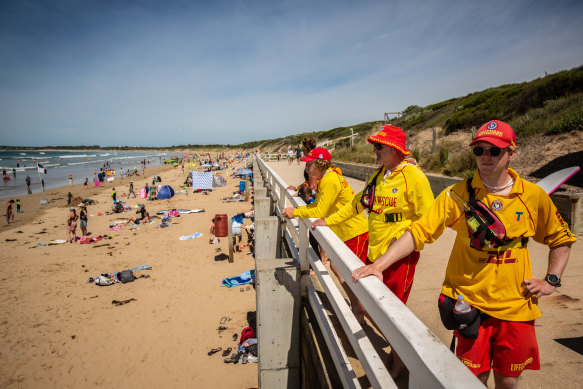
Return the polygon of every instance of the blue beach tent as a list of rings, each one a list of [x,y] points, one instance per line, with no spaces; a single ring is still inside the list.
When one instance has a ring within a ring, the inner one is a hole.
[[[164,185],[158,192],[157,197],[158,200],[169,199],[174,196],[175,192],[174,192],[173,188],[168,185]]]

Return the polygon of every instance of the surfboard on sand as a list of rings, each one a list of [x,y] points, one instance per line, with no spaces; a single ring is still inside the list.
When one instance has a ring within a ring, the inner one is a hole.
[[[556,191],[559,187],[580,170],[580,166],[575,166],[560,170],[549,175],[540,180],[537,185],[544,189],[547,194],[549,195]]]

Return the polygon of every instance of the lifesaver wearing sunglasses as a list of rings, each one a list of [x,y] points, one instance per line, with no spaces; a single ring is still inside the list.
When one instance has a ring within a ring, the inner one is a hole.
[[[476,199],[474,189],[471,185],[471,177],[466,182],[469,198],[468,202],[463,201],[459,195],[452,191],[453,198],[462,204],[465,214],[468,231],[470,238],[467,240],[460,236],[462,242],[477,250],[481,250],[494,248],[500,251],[504,251],[513,248],[525,247],[528,242],[528,238],[524,238],[510,239],[506,237],[506,229],[503,223],[486,205]]]
[[[501,148],[496,146],[493,146],[489,148],[486,148],[482,146],[476,146],[472,148],[472,150],[473,154],[478,157],[482,156],[485,153],[489,154],[492,157],[496,157],[500,156],[500,155],[504,149]]]

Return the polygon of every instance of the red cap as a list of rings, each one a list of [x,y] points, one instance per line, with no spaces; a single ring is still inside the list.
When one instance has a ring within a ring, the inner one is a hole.
[[[370,144],[377,143],[387,145],[401,152],[405,156],[411,155],[409,151],[406,147],[406,135],[404,131],[400,128],[395,126],[388,125],[384,125],[379,132],[375,135],[371,136],[367,139]]]
[[[470,144],[471,146],[479,142],[487,142],[501,148],[506,148],[511,145],[516,146],[516,136],[512,128],[507,123],[497,120],[493,120],[482,125],[476,133],[473,140]]]
[[[326,160],[327,161],[331,161],[331,155],[326,149],[322,148],[315,148],[310,151],[306,157],[302,158],[301,157],[301,161],[308,162],[310,162],[316,159]]]

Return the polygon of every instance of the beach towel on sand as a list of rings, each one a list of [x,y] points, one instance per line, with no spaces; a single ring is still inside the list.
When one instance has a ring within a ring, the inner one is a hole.
[[[203,236],[203,234],[199,232],[197,232],[191,235],[185,236],[183,236],[179,237],[179,240],[185,240],[197,238]]]
[[[113,273],[104,273],[99,276],[95,277],[95,284],[102,286],[106,286],[115,283],[119,282],[117,275],[120,272],[115,272]],[[142,270],[151,270],[153,266],[147,265],[140,265],[133,268],[127,269],[134,273],[138,272]]]
[[[98,236],[96,237],[82,237],[79,241],[80,244],[89,244],[98,242],[106,236]]]
[[[240,285],[249,284],[253,282],[254,282],[255,274],[255,270],[249,270],[242,273],[238,276],[223,279],[222,282],[222,286],[232,287]]]

